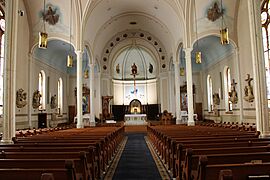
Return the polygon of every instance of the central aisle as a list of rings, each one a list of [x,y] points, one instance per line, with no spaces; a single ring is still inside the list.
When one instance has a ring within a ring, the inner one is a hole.
[[[128,140],[124,149],[121,157],[112,180],[139,180],[143,179],[148,180],[157,180],[161,179],[161,177],[154,161],[145,141],[144,137],[147,134],[143,133],[127,133]]]

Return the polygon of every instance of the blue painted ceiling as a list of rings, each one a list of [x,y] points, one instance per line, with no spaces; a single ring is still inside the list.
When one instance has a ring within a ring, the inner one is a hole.
[[[63,72],[65,72],[71,74],[75,74],[76,72],[76,64],[77,60],[76,57],[77,57],[75,52],[74,51],[74,47],[68,43],[61,40],[49,40],[47,49],[41,49],[36,46],[34,50],[34,57],[40,60],[40,61],[44,61],[44,63],[49,65]],[[89,60],[86,49],[85,48],[83,55],[83,70],[87,69],[87,65]],[[70,52],[73,57],[73,67],[70,67],[72,68],[66,66],[67,61],[67,56]]]
[[[192,65],[193,71],[199,71],[203,70],[207,68],[211,65],[215,64],[222,60],[226,57],[233,53],[234,49],[232,44],[231,43],[227,45],[221,45],[219,37],[211,35],[200,39],[194,43],[193,47],[193,51],[191,52],[192,60]],[[199,51],[202,53],[202,63],[200,64],[196,64],[195,61],[195,52],[196,52]],[[185,66],[185,54],[182,48],[180,54],[180,58],[181,66]]]

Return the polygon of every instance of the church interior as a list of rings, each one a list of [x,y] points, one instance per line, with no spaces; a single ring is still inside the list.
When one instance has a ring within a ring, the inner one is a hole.
[[[0,152],[0,179],[40,179],[44,180],[63,179],[73,180],[78,179],[178,179],[182,180],[263,179],[270,179],[269,145],[270,71],[270,42],[268,30],[270,30],[270,10],[269,0],[107,0],[0,0],[0,131],[1,135]]]

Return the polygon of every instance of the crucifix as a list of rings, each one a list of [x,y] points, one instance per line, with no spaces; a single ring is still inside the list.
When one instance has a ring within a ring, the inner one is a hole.
[[[136,78],[136,75],[138,75],[137,71],[137,67],[135,63],[133,63],[133,65],[131,67],[131,75],[133,75],[134,83],[134,95],[136,98],[136,80],[135,82]]]

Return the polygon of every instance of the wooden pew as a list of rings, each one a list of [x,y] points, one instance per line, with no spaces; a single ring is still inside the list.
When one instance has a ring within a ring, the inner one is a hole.
[[[256,152],[252,151],[244,153],[236,153],[232,151],[228,152],[224,151],[220,152],[218,153],[220,154],[207,154],[207,163],[208,165],[217,164],[233,164],[248,163],[253,161],[254,160],[259,160],[262,162],[270,162],[270,152]],[[194,175],[194,171],[198,169],[199,159],[202,155],[189,155],[192,154],[191,149],[190,149],[186,152],[188,152],[187,158],[185,162],[184,173],[183,172],[184,179],[193,179]]]
[[[227,169],[231,170],[232,172],[233,179],[240,180],[247,180],[249,176],[255,176],[268,175],[269,177],[270,168],[270,164],[269,162],[265,163],[252,163],[226,164],[222,164],[208,165],[208,161],[207,156],[201,156],[198,170],[197,175],[198,173],[197,177],[194,177],[195,180],[217,180],[219,177],[220,171]]]

